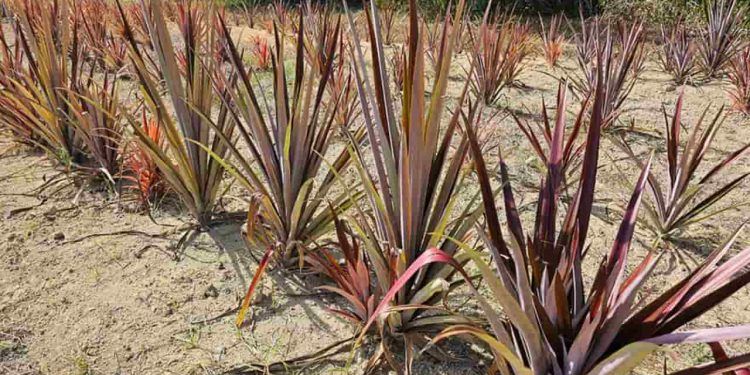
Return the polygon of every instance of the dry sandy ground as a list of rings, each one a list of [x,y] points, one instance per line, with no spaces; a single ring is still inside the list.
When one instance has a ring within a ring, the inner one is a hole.
[[[244,363],[268,363],[309,353],[352,335],[354,328],[325,311],[335,301],[326,296],[308,295],[316,281],[302,277],[303,288],[278,270],[265,280],[250,323],[239,329],[233,328],[234,314],[224,312],[236,307],[257,265],[241,240],[238,223],[229,223],[190,237],[184,246],[177,248],[187,216],[172,202],[164,202],[152,217],[126,210],[129,205],[104,192],[67,186],[57,185],[47,188],[43,200],[27,194],[56,174],[42,157],[0,142],[0,325],[0,374],[217,374]],[[612,142],[604,141],[601,173],[589,268],[607,252],[636,172]],[[661,105],[673,106],[677,95],[664,74],[651,62],[628,102],[622,120],[634,122],[653,136],[627,135],[627,139],[639,153],[656,148],[663,152]],[[537,183],[536,162],[525,140],[508,118],[501,116],[483,129],[485,138],[500,145],[507,154],[522,206],[534,201],[535,193],[525,185]],[[499,106],[537,118],[542,97],[553,104],[559,70],[550,70],[536,56],[520,79],[526,87],[512,89]],[[742,210],[735,210],[688,231],[681,255],[699,260],[748,216]],[[750,290],[745,290],[698,320],[693,326],[709,327],[750,322]],[[651,373],[665,362],[671,369],[710,360],[710,352],[706,347],[669,348],[651,357],[638,373]],[[731,113],[708,158],[714,162],[750,139],[750,120]],[[726,102],[725,83],[716,82],[697,88],[686,88],[685,117],[690,126],[707,104],[713,103],[713,111]],[[458,345],[458,362],[435,364],[427,359],[418,365],[417,374],[480,374],[480,363],[467,357],[466,347]],[[662,290],[688,272],[685,263],[666,255],[647,291]],[[350,368],[340,361],[306,369],[300,373],[359,373],[363,362],[357,353]],[[646,231],[639,232],[630,266],[638,262],[651,238]],[[748,182],[724,204],[739,204],[747,199],[750,187]],[[737,164],[723,181],[750,170],[747,160]],[[750,351],[749,342],[734,342],[728,346],[733,353]],[[464,81],[457,67],[450,92],[458,92]],[[242,205],[230,197],[224,201],[228,210],[242,209]],[[750,233],[742,233],[739,243],[747,247]],[[128,234],[108,235],[119,231],[139,231]],[[565,65],[571,67],[573,59],[567,58]]]

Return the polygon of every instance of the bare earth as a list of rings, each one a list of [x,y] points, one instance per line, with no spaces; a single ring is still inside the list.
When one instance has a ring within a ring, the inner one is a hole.
[[[316,281],[301,275],[301,288],[290,275],[275,269],[265,280],[248,324],[239,329],[234,327],[235,308],[256,268],[260,253],[250,254],[240,237],[240,223],[234,221],[188,238],[184,246],[178,247],[187,215],[173,202],[163,202],[152,219],[128,209],[132,204],[86,186],[82,190],[64,180],[45,189],[43,201],[29,193],[57,174],[42,157],[8,143],[0,143],[0,360],[0,374],[218,374],[244,363],[269,363],[308,354],[351,336],[355,328],[325,311],[335,300],[315,292]],[[606,140],[602,150],[597,212],[588,267],[590,271],[608,250],[637,171],[613,144]],[[651,134],[625,136],[640,154],[659,148],[658,160],[664,160],[662,102],[670,111],[678,95],[652,58],[642,78],[629,99],[622,120]],[[678,253],[665,256],[648,290],[666,289],[703,257],[748,217],[740,207],[686,232],[687,242]],[[526,185],[538,183],[532,151],[510,119],[501,115],[483,130],[485,137],[507,154],[522,206],[534,201],[535,193]],[[539,56],[535,56],[520,79],[526,87],[511,89],[500,107],[538,116],[542,96],[552,104],[562,70],[549,70]],[[710,114],[727,102],[726,82],[714,82],[697,88],[687,87],[684,116],[690,127],[708,104],[713,104]],[[698,320],[694,326],[709,327],[750,322],[750,290],[746,289]],[[654,373],[666,361],[668,368],[674,369],[711,360],[708,347],[668,348],[650,358],[638,373]],[[707,160],[714,162],[750,139],[750,119],[731,112]],[[427,357],[418,365],[417,374],[480,374],[480,362],[467,360],[461,349],[455,363],[434,364]],[[337,361],[298,371],[302,373],[359,373],[366,359],[361,352],[355,352],[351,366],[347,366],[348,353],[336,357]],[[631,266],[641,258],[651,239],[646,231],[639,232]],[[746,182],[724,205],[746,203],[750,188]],[[234,187],[225,200],[227,211],[241,210],[243,205],[233,198],[242,194]],[[720,182],[750,171],[750,161],[739,162]],[[463,83],[462,70],[457,67],[450,91],[457,95]],[[733,342],[726,347],[733,353],[750,351],[750,342]],[[750,245],[750,232],[740,236],[741,246]],[[562,65],[573,68],[574,60],[569,56]],[[578,105],[573,99],[569,108],[577,110]],[[465,63],[465,53],[458,60]]]

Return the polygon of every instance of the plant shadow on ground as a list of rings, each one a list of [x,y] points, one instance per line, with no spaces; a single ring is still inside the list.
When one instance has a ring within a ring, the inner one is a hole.
[[[312,310],[308,304],[302,302],[311,302],[324,310],[328,307],[324,301],[320,299],[320,295],[309,290],[322,283],[299,278],[297,274],[285,269],[277,267],[270,271],[267,275],[271,282],[273,295],[277,296],[281,292],[280,304],[275,304],[269,308],[263,309],[252,317],[252,322],[261,322],[280,312],[287,311],[293,307],[299,307],[317,328],[329,331],[331,328],[325,319],[321,318],[318,313]],[[246,243],[243,237],[242,224],[235,222],[227,222],[211,227],[207,233],[219,249],[226,254],[235,273],[239,278],[238,282],[243,288],[249,285],[259,260],[262,256],[262,251],[253,251]],[[261,306],[268,305],[267,301],[259,301]],[[268,299],[260,295],[258,299]]]

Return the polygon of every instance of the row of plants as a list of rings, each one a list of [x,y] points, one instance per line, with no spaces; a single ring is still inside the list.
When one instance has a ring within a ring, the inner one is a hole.
[[[693,321],[750,283],[750,250],[732,251],[741,227],[683,279],[657,296],[641,295],[667,244],[689,226],[726,211],[716,204],[741,184],[747,173],[711,189],[713,183],[750,148],[744,145],[699,176],[697,172],[724,118],[721,110],[703,127],[707,109],[682,142],[682,96],[671,114],[665,108],[667,172],[655,173],[651,157],[640,156],[623,140],[620,144],[641,171],[610,249],[591,276],[581,267],[592,244],[590,235],[602,139],[618,127],[617,120],[645,62],[643,23],[611,24],[593,17],[574,36],[578,68],[561,81],[553,114],[543,102],[538,125],[514,119],[543,165],[534,216],[527,220],[518,210],[510,169],[499,149],[497,165],[489,165],[481,134],[489,108],[517,79],[531,50],[529,26],[508,15],[494,15],[488,10],[478,26],[466,24],[466,2],[460,0],[430,27],[418,15],[416,1],[410,0],[403,46],[389,56],[388,18],[374,2],[367,5],[359,19],[346,8],[342,14],[311,3],[292,11],[278,4],[272,11],[271,42],[254,39],[255,64],[247,64],[246,49],[234,36],[226,13],[213,2],[155,0],[112,5],[102,0],[9,0],[14,16],[12,35],[0,34],[0,123],[17,142],[42,150],[65,172],[115,185],[123,178],[146,205],[159,193],[176,195],[200,228],[212,227],[228,175],[245,189],[248,203],[246,233],[250,250],[265,252],[236,318],[241,327],[267,267],[307,268],[325,277],[321,288],[343,297],[334,311],[359,327],[353,350],[370,337],[378,343],[367,367],[389,366],[408,373],[419,352],[428,352],[441,359],[438,342],[453,336],[474,336],[494,358],[489,370],[505,374],[626,374],[662,345],[705,342],[723,353],[720,342],[750,337],[750,326],[684,330]],[[716,362],[677,372],[683,375],[737,371],[750,365],[750,354],[731,357],[716,354]],[[546,60],[554,66],[564,46],[563,17],[555,17],[542,32]],[[468,35],[466,77],[458,99],[449,101],[447,91],[455,56],[465,42]],[[654,231],[654,244],[631,272],[627,271],[635,229],[639,224]],[[456,288],[468,290],[483,311],[480,317],[447,307]],[[137,103],[128,103],[119,93],[126,80],[138,89]],[[571,90],[580,103],[571,126],[567,120]],[[82,16],[82,8],[104,15],[100,20]],[[729,53],[720,43],[711,46],[714,55]],[[642,224],[638,214],[643,202],[649,223]],[[178,29],[176,44],[170,25]]]
[[[529,22],[509,13],[490,12],[489,6],[477,26],[469,21],[461,22],[457,52],[466,49],[476,63],[472,76],[472,89],[487,104],[497,104],[506,94],[509,88],[520,85],[519,77],[527,67],[529,57],[537,51],[536,44],[550,67],[556,68],[555,72],[568,78],[579,92],[590,90],[593,76],[592,42],[601,37],[602,25],[613,23],[598,17],[577,20],[578,28],[563,13],[540,19],[538,29],[538,44],[534,42],[534,33]],[[688,84],[698,86],[726,76],[730,83],[728,95],[735,110],[750,116],[750,72],[747,61],[750,48],[744,35],[743,18],[748,9],[734,0],[705,0],[703,4],[702,23],[688,26],[679,15],[669,26],[660,25],[657,41],[660,68],[670,75],[675,85]],[[648,48],[644,46],[647,24],[628,29],[621,20],[619,25],[612,32],[617,34],[613,54],[621,65],[611,67],[620,71],[619,78],[611,83],[619,86],[618,95],[624,100],[642,72]],[[383,44],[390,45],[395,41],[393,29],[400,25],[405,16],[398,13],[398,8],[388,5],[381,11],[381,26],[385,35]],[[438,16],[431,26],[426,24],[426,49],[433,66],[438,43],[437,32],[444,16]],[[569,39],[574,43],[578,67],[574,69],[557,64]],[[391,65],[397,70],[403,60],[400,53],[394,53]],[[400,87],[399,76],[395,83]]]

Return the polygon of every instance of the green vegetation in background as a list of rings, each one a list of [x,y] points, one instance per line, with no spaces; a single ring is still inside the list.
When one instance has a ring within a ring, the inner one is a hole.
[[[563,12],[571,16],[578,16],[580,6],[586,15],[601,14],[610,16],[616,19],[642,19],[648,24],[672,24],[680,15],[688,25],[697,25],[701,23],[703,17],[702,10],[702,0],[493,0],[493,7],[504,10],[513,10],[519,14],[535,15],[540,14],[548,15]],[[429,18],[433,18],[437,15],[443,13],[451,0],[418,0],[423,15]],[[271,4],[273,0],[220,0],[225,5],[231,8],[239,8]],[[471,2],[470,11],[475,16],[480,16],[489,4],[489,0],[476,0]],[[375,0],[381,5],[394,3],[405,12],[408,4],[407,0]],[[750,6],[750,0],[738,0],[738,6]],[[350,2],[350,7],[355,8],[362,6],[360,1]],[[292,5],[302,3],[300,0],[295,0],[286,2]],[[322,2],[334,3],[338,8],[341,2],[335,0]]]

